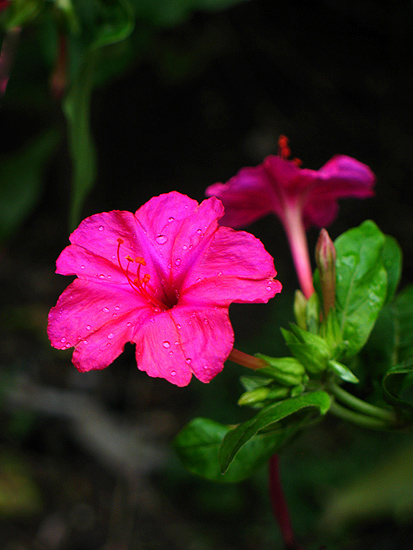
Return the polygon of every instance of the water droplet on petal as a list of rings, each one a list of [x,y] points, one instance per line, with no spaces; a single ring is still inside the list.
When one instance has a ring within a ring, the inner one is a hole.
[[[181,329],[181,325],[179,324],[177,324],[176,327],[179,331]]]
[[[266,288],[267,291],[271,291],[272,289],[272,288],[269,284]]]
[[[60,343],[65,343],[66,342],[66,338],[62,337],[60,341],[62,342]]]
[[[89,332],[91,330],[91,326],[89,325],[87,325],[86,328]]]
[[[103,231],[104,230],[104,226],[102,225],[101,224],[98,228],[99,231]]]
[[[189,249],[190,251],[193,247],[192,243],[190,246],[189,244]]]
[[[179,345],[179,341],[175,341],[174,343],[176,347],[177,346]]]
[[[192,360],[191,358],[186,358],[186,360],[185,360],[188,365],[191,364]]]
[[[178,258],[175,260],[175,265],[178,266],[181,264],[181,260],[182,259]]]
[[[114,338],[114,334],[113,333],[109,333],[107,337],[109,339],[113,339]]]
[[[205,318],[203,321],[203,322],[206,326],[209,322],[208,319]]]
[[[103,274],[99,274],[99,278],[102,279],[106,278],[105,277],[105,275]]]
[[[170,374],[172,375],[170,376],[174,376],[172,377],[176,376],[176,371],[174,370],[172,370]]]
[[[156,322],[154,321],[156,320],[152,317],[148,320],[152,323]]]
[[[133,324],[130,322],[129,322],[125,325],[128,327],[129,327]]]
[[[84,267],[86,266],[82,265],[80,266],[82,270],[86,268]]]
[[[115,309],[117,311],[121,310],[120,309],[120,306],[115,306],[114,310]]]
[[[102,310],[103,312],[108,313],[109,312],[109,308],[108,307],[104,307]]]
[[[202,234],[202,230],[200,229],[198,229],[197,232],[198,235],[201,235]]]
[[[173,351],[169,351],[169,355],[172,356],[173,356]]]
[[[87,340],[83,340],[83,344],[86,345],[88,344],[88,341]]]
[[[187,245],[183,245],[182,248],[183,250],[187,250],[188,246],[187,248]]]
[[[170,346],[170,342],[168,341],[164,341],[162,345],[164,348],[169,348]]]
[[[167,264],[168,269],[171,269],[172,268],[172,264],[170,263]]]
[[[172,216],[168,218],[168,223],[170,223],[174,221],[174,216],[173,218]]]
[[[159,234],[155,239],[158,244],[162,245],[166,243],[168,239],[165,235]]]

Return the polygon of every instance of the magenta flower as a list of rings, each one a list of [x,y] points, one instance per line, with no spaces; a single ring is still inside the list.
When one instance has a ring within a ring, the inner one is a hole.
[[[145,371],[152,377],[161,377],[179,386],[187,386],[193,373],[201,381],[208,382],[221,370],[232,349],[234,337],[228,313],[230,303],[266,302],[281,290],[281,284],[274,278],[276,274],[271,256],[266,252],[261,242],[250,234],[217,225],[224,212],[221,202],[214,197],[199,204],[187,196],[172,192],[151,199],[135,213],[119,211],[97,214],[85,219],[70,237],[71,244],[62,252],[57,261],[57,274],[78,276],[62,294],[49,315],[48,335],[53,346],[59,349],[74,348],[72,361],[79,371],[105,368],[119,356],[127,342],[135,343],[138,368]]]
[[[216,183],[207,188],[206,195],[220,197],[225,207],[225,214],[220,223],[236,228],[244,227],[262,217],[271,213],[275,214],[282,222],[288,237],[304,292],[308,297],[312,292],[311,267],[308,261],[304,267],[303,255],[308,255],[305,232],[310,226],[327,227],[335,218],[338,211],[338,199],[348,197],[366,198],[372,196],[375,177],[368,166],[348,156],[336,155],[318,170],[303,169],[297,159],[289,160],[290,152],[287,138],[281,136],[279,142],[279,156],[268,156],[263,163],[255,167],[247,167],[242,169],[226,183]]]

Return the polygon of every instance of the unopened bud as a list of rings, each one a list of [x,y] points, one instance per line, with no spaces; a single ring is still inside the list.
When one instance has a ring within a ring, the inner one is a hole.
[[[301,384],[306,381],[306,372],[304,367],[296,358],[290,357],[275,358],[260,354],[257,354],[270,365],[261,371],[268,375],[269,375],[280,384],[287,386],[295,386]]]
[[[290,389],[286,387],[265,387],[263,388],[257,388],[254,390],[248,391],[241,395],[238,401],[238,405],[242,406],[245,405],[254,405],[264,402],[262,401],[274,400],[274,401],[278,400],[283,399],[289,396]]]
[[[301,290],[296,290],[295,294],[293,307],[295,319],[298,326],[304,330],[308,329],[307,328],[306,319],[306,305],[307,301],[304,295]]]
[[[335,292],[336,274],[335,270],[336,254],[334,245],[328,233],[325,229],[321,229],[319,237],[316,246],[315,257],[318,269],[319,269],[320,283],[322,293],[324,314],[327,315],[331,308],[334,308],[335,302]]]

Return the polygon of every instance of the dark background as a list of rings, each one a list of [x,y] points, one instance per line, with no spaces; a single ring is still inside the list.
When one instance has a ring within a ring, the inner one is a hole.
[[[336,153],[350,155],[369,165],[377,176],[376,197],[367,201],[342,200],[339,218],[329,228],[332,238],[369,217],[400,242],[404,252],[403,286],[413,279],[412,157],[412,3],[408,1],[316,1],[250,0],[220,12],[196,12],[178,25],[152,33],[135,62],[92,93],[91,121],[98,154],[98,180],[83,206],[82,217],[105,210],[122,209],[134,211],[152,196],[175,189],[200,201],[208,184],[229,179],[243,166],[259,164],[265,156],[276,152],[278,134],[288,135],[293,153],[309,168],[318,169]],[[269,510],[265,469],[245,483],[230,487],[195,479],[183,469],[169,446],[174,436],[193,416],[205,416],[233,424],[248,413],[237,410],[240,368],[231,364],[207,387],[194,380],[188,388],[178,389],[161,380],[154,380],[136,370],[132,346],[105,371],[79,375],[70,363],[70,353],[51,350],[45,333],[47,313],[69,280],[54,274],[54,260],[68,243],[71,164],[63,137],[44,178],[42,193],[22,223],[1,246],[1,276],[0,547],[9,550],[41,549],[50,550],[140,549],[149,550],[246,550],[282,548]],[[410,467],[412,455],[407,434],[395,436],[362,432],[329,419],[322,425],[304,434],[282,456],[283,476],[297,532],[306,548],[375,549],[407,549],[412,537],[412,476]],[[50,97],[47,85],[48,67],[35,55],[40,43],[35,28],[23,30],[10,82],[0,110],[0,149],[6,156],[52,123],[65,126],[59,102]],[[230,306],[238,349],[283,354],[278,327],[292,319],[292,296],[297,283],[280,223],[271,216],[249,227],[272,255],[285,291],[267,306]],[[351,511],[340,508],[334,520],[324,518],[339,489],[366,484],[365,495],[375,486],[370,500],[353,496]],[[406,495],[391,491],[381,507],[371,504],[398,482],[393,478],[400,470]],[[318,236],[315,228],[308,233],[311,250]]]

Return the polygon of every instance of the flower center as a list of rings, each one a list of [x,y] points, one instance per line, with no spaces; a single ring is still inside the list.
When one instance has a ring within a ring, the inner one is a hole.
[[[284,135],[280,135],[278,141],[278,154],[282,159],[287,160],[290,158],[291,154],[291,150],[289,146],[289,139]],[[299,167],[301,167],[303,163],[299,158],[294,158],[290,160]]]
[[[136,292],[153,306],[164,311],[173,306],[166,305],[154,296],[154,289],[149,283],[151,277],[148,273],[142,274],[142,267],[146,267],[146,263],[143,257],[132,258],[129,254],[125,258],[127,261],[126,268],[123,267],[120,255],[120,248],[124,241],[120,238],[118,238],[117,257],[119,266],[123,273],[126,277],[128,282],[132,289]],[[135,276],[132,272],[132,264],[136,264],[138,264]]]

